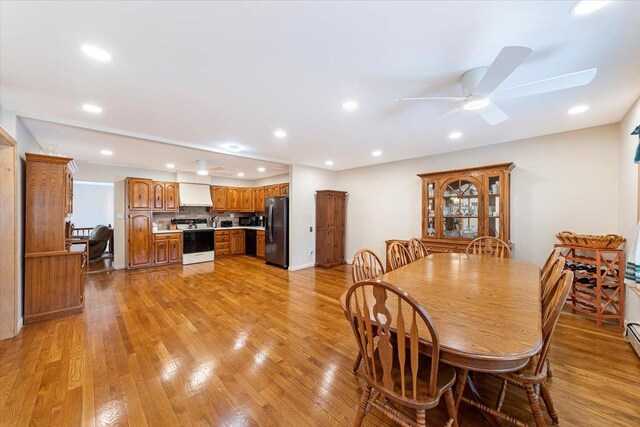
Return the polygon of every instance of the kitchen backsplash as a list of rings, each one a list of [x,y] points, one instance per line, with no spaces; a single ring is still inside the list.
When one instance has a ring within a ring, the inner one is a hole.
[[[159,229],[168,229],[171,219],[209,219],[213,217],[217,217],[219,221],[226,220],[231,220],[234,226],[239,226],[239,217],[249,217],[253,214],[245,213],[240,213],[234,212],[234,217],[231,219],[231,212],[208,212],[206,207],[180,207],[180,212],[161,212],[153,213],[153,222],[157,224]]]

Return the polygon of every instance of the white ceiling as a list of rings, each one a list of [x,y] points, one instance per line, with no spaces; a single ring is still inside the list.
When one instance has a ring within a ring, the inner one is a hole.
[[[619,121],[640,92],[640,1],[613,2],[594,14],[580,17],[569,14],[574,1],[427,2],[166,2],[0,2],[0,104],[25,115],[220,151],[231,140],[244,147],[243,156],[323,167],[325,161],[332,158],[336,170],[497,143]],[[490,64],[502,47],[510,45],[528,46],[535,51],[504,83],[506,87],[595,67],[599,71],[591,85],[548,94],[497,102],[511,119],[491,128],[472,111],[441,118],[437,117],[452,107],[446,103],[395,104],[397,97],[433,95],[459,95],[458,78],[465,70]],[[73,139],[78,131],[72,127],[59,128],[28,122],[37,138]],[[115,155],[142,166],[157,159],[136,156],[138,141],[124,140]],[[106,48],[114,57],[110,63],[98,63],[85,57],[78,48],[84,42]],[[361,108],[352,114],[341,110],[345,98],[358,98]],[[567,116],[568,107],[587,102],[591,110],[579,116]],[[103,106],[104,114],[91,116],[79,107],[87,102]],[[281,141],[272,135],[278,126],[287,130],[289,136]],[[454,129],[466,134],[454,143],[446,136]],[[70,154],[88,149],[79,141],[74,142]],[[384,151],[380,158],[369,155],[373,149]]]

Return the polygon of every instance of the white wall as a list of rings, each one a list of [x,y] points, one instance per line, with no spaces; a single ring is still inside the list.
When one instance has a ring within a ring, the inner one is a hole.
[[[260,179],[255,180],[251,182],[251,186],[264,186],[289,182],[289,174],[283,174]]]
[[[609,125],[467,150],[338,172],[335,188],[349,192],[347,207],[346,258],[350,258],[360,248],[368,246],[384,257],[386,239],[407,238],[421,235],[421,180],[416,174],[514,161],[516,166],[512,173],[511,220],[511,240],[514,244],[515,258],[542,264],[556,241],[555,234],[563,230],[596,234],[618,232],[618,125]]]
[[[114,183],[113,191],[114,199],[114,220],[113,224],[114,228],[114,258],[113,265],[115,269],[121,269],[125,268],[125,222],[124,218],[125,210],[125,183],[123,179]]]
[[[100,224],[105,225],[114,224],[114,194],[113,183],[101,183],[95,182],[74,180],[74,211],[71,220],[75,227],[93,227]]]
[[[290,203],[289,212],[290,216],[289,225],[289,259],[290,271],[315,266],[315,191],[331,189],[340,190],[342,188],[335,188],[335,172],[299,165],[291,165],[290,170]]]
[[[176,177],[175,173],[171,172],[158,171],[124,167],[78,162],[77,163],[79,169],[74,176],[74,179],[83,181],[106,182],[112,183],[123,180],[128,177],[146,178],[161,181],[174,181]]]

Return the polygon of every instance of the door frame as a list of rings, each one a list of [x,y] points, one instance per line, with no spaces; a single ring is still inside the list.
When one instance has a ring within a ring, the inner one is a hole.
[[[18,275],[18,240],[17,213],[18,191],[17,162],[17,144],[15,139],[0,125],[0,207],[0,246],[4,254],[8,253],[12,255],[0,257],[0,340],[14,337],[19,331],[19,312],[18,289],[19,284]]]

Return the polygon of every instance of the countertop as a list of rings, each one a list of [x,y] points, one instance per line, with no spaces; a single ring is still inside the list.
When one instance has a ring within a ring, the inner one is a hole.
[[[265,227],[253,226],[235,226],[233,227],[216,227],[218,228],[210,227],[206,227],[198,228],[198,230],[209,230],[213,231],[218,230],[224,231],[225,230],[244,229],[253,230],[265,230]],[[178,229],[174,230],[162,229],[153,232],[153,234],[181,233],[185,230]]]

